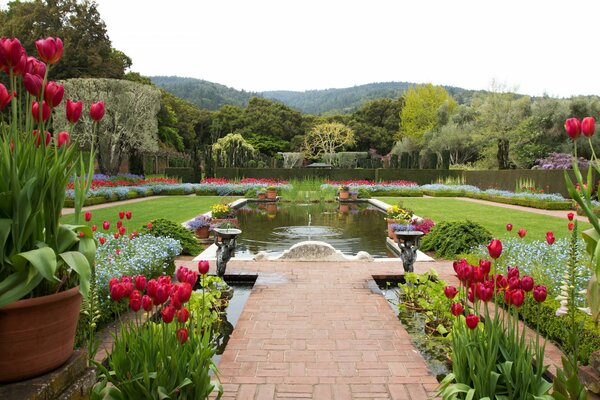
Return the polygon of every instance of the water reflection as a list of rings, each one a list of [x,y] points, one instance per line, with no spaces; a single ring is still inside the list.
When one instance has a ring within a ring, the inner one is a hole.
[[[279,253],[296,243],[307,240],[315,240],[327,242],[345,254],[353,255],[360,251],[366,251],[375,257],[387,257],[388,253],[385,240],[386,236],[386,225],[383,213],[369,205],[361,204],[316,203],[308,204],[279,204],[251,203],[238,210],[238,218],[243,232],[238,241],[236,256],[249,256],[264,251],[275,254]]]

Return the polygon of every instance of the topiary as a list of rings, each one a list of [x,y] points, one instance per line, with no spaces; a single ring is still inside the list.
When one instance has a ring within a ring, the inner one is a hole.
[[[476,222],[468,221],[460,221],[442,222],[438,224],[423,238],[420,248],[423,251],[435,251],[436,255],[441,258],[451,259],[457,254],[469,252],[473,247],[490,242],[492,238],[492,234],[484,227]]]
[[[172,238],[179,241],[182,247],[182,255],[199,255],[202,249],[194,235],[193,232],[187,229],[180,224],[166,219],[159,219],[151,220],[152,226],[151,230],[146,227],[142,228],[142,233],[147,233],[157,237],[164,236]]]

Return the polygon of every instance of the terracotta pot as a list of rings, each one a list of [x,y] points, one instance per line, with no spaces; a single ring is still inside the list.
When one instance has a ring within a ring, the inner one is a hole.
[[[266,193],[259,193],[258,195],[258,199],[261,200],[267,199],[266,198]]]
[[[267,199],[272,199],[270,200],[276,199],[277,195],[277,191],[275,190],[267,190],[266,196],[267,194]]]
[[[206,226],[196,229],[195,233],[197,238],[202,239],[207,239],[209,236],[209,226]]]
[[[79,293],[79,286],[66,291],[51,295],[22,300],[0,309],[0,382],[9,382],[21,380],[41,375],[58,367],[68,360],[73,351],[75,333],[82,301],[82,297]]]
[[[339,199],[345,200],[349,199],[349,191],[344,191],[340,190],[339,193]]]
[[[211,224],[215,226],[217,226],[222,223],[227,222],[228,222],[235,226],[235,227],[239,227],[239,220],[236,218],[214,218],[211,220]]]
[[[388,237],[396,242],[398,241],[397,238],[396,234],[394,232],[391,228],[391,225],[397,223],[397,221],[396,220],[387,218]]]
[[[358,200],[358,195],[354,194],[352,196],[351,194],[351,199],[354,200]]]
[[[349,212],[350,208],[348,204],[340,204],[339,209],[340,212],[346,214]]]

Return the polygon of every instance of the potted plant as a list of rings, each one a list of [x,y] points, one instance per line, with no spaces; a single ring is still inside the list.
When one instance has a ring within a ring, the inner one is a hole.
[[[236,214],[234,209],[228,205],[220,204],[216,204],[211,207],[212,224],[216,225],[222,222],[229,222],[237,225],[238,221],[236,217]]]
[[[267,194],[267,199],[271,200],[275,200],[277,196],[277,189],[276,187],[271,185],[267,187],[267,191],[266,196]]]
[[[261,189],[256,191],[257,195],[257,196],[259,200],[265,200],[267,195],[265,190]]]
[[[48,133],[51,111],[62,102],[64,87],[54,82],[47,82],[47,71],[62,57],[63,43],[59,38],[39,39],[36,43],[39,59],[29,58],[18,40],[2,38],[0,42],[0,70],[7,72],[8,89],[0,83],[0,196],[2,203],[0,210],[0,355],[0,382],[20,380],[45,373],[63,364],[72,354],[76,327],[82,300],[89,290],[91,267],[94,262],[96,246],[91,227],[77,223],[93,173],[94,148],[92,144],[90,162],[86,167],[76,146],[71,143],[70,134],[81,114],[83,103],[67,100],[66,111],[70,126],[69,131]],[[60,224],[60,218],[65,198],[65,187],[78,168],[74,181],[76,223],[72,225]],[[90,110],[93,132],[104,113],[104,103],[92,103]],[[18,87],[20,82],[24,83],[24,88]]]
[[[358,190],[350,190],[349,192],[351,200],[357,200],[358,198],[358,194],[359,194]]]
[[[338,194],[340,200],[345,200],[349,199],[349,187],[345,185],[343,185],[339,187]]]
[[[401,207],[397,205],[395,205],[388,208],[387,213],[387,218],[388,236],[395,241],[397,241],[397,237],[392,228],[392,224],[409,224],[413,218],[413,214],[412,210]]]
[[[204,215],[200,215],[195,218],[187,223],[188,228],[195,231],[196,236],[200,239],[207,239],[209,236],[209,229],[211,222],[211,217]]]

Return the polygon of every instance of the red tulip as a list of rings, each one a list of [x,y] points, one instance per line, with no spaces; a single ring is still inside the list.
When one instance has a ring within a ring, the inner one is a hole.
[[[85,221],[89,222],[90,221],[92,217],[92,213],[90,211],[86,211],[84,214]]]
[[[477,298],[485,302],[489,302],[492,298],[494,293],[494,289],[488,285],[482,283],[478,283],[476,287],[476,292]],[[492,285],[493,287],[493,282],[490,282]]]
[[[9,93],[5,86],[1,83],[0,84],[0,111],[6,107],[11,101],[12,99],[12,94],[9,94]]]
[[[117,239],[119,238],[119,233],[117,232],[116,231],[113,235],[114,238]]]
[[[150,229],[152,229],[153,225],[151,222],[148,222],[147,224],[147,228]]]
[[[508,281],[506,277],[502,275],[498,274],[496,277],[496,286],[499,290],[504,289],[508,287]]]
[[[186,282],[180,285],[178,291],[178,297],[180,302],[182,303],[186,303],[190,299],[193,288],[191,287],[193,286]]]
[[[186,282],[186,278],[189,270],[185,267],[179,267],[176,272],[176,279],[180,282]]]
[[[525,275],[527,276],[523,276],[521,280],[521,288],[526,292],[533,290],[534,285],[534,281],[532,277]]]
[[[170,298],[170,305],[177,310],[181,309],[182,305],[182,303],[179,299],[177,286],[174,286],[175,292],[171,293]]]
[[[186,282],[190,284],[193,287],[195,285],[198,278],[198,276],[197,272],[193,271],[190,271],[186,277]]]
[[[466,323],[469,328],[469,329],[474,330],[477,326],[479,322],[479,318],[478,316],[473,314],[470,314],[466,316]]]
[[[54,108],[58,106],[62,101],[64,94],[64,86],[60,85],[55,82],[50,81],[46,85],[44,93],[44,98],[49,107]]]
[[[90,116],[94,121],[99,122],[103,117],[105,113],[105,106],[103,101],[101,101],[96,103],[92,102],[90,108]]]
[[[151,297],[147,295],[143,295],[141,300],[142,306],[143,309],[148,312],[152,310],[153,305]]]
[[[136,312],[140,310],[142,304],[141,303],[141,295],[139,291],[137,290],[133,290],[130,296],[129,306],[132,311]]]
[[[130,211],[126,211],[125,216],[128,220],[132,218],[132,212]]]
[[[116,284],[111,287],[110,288],[110,295],[112,300],[116,302],[120,301],[125,295],[126,294],[126,290],[123,284],[119,283],[120,284]]]
[[[159,284],[169,286],[170,289],[171,281],[171,276],[167,275],[163,275],[158,278],[158,282]]]
[[[118,228],[119,230],[119,234],[121,235],[125,235],[126,231],[126,228],[122,226]]]
[[[109,289],[113,287],[114,285],[119,284],[119,280],[115,277],[112,277],[109,281]]]
[[[574,118],[570,118],[568,119],[567,119],[564,126],[567,133],[572,140],[576,140],[580,136],[581,130],[581,123],[578,119]]]
[[[135,286],[137,290],[143,291],[146,287],[147,282],[146,277],[142,275],[139,275],[134,277]]]
[[[79,237],[84,237],[85,235],[86,234],[82,231],[81,230],[78,234]]]
[[[157,279],[152,279],[147,282],[147,292],[150,297],[156,297],[157,290],[159,286],[157,281],[155,280]]]
[[[80,117],[82,112],[83,102],[81,101],[73,102],[72,100],[68,99],[67,98],[66,105],[66,117],[70,124],[74,124],[78,121]]]
[[[104,221],[103,224],[103,228],[104,230],[108,230],[110,228],[110,224],[109,221]]]
[[[117,220],[117,224],[116,222],[117,228],[121,228],[123,225],[122,226],[122,222],[121,220]]]
[[[581,132],[584,136],[589,137],[593,136],[595,129],[595,119],[592,117],[587,117],[582,120],[581,125]]]
[[[493,239],[487,247],[490,255],[490,256],[495,259],[499,258],[502,252],[502,244],[500,240],[496,239]]]
[[[538,302],[544,302],[547,296],[547,290],[545,286],[541,285],[536,285],[533,289],[533,295],[534,299]]]
[[[106,239],[103,237],[99,237],[99,239],[98,239],[100,244],[103,245],[105,243]]]
[[[569,221],[573,221],[575,214],[572,212],[571,212],[567,214],[567,217]]]
[[[183,308],[177,311],[177,318],[178,322],[183,323],[187,322],[187,321],[189,318],[189,314],[190,314],[187,308]]]
[[[511,292],[511,304],[516,305],[514,306],[519,307],[523,304],[525,296],[524,292],[522,289],[518,289]]]
[[[164,303],[168,298],[169,296],[169,287],[166,285],[159,285],[157,289],[156,290],[156,294],[154,298],[155,305],[159,305]]]
[[[92,225],[91,228],[91,229],[93,232],[97,231],[97,226],[96,225]]]
[[[32,115],[35,122],[37,123],[41,122],[39,120],[40,117],[39,102],[33,102],[32,105]],[[45,122],[49,119],[51,111],[50,107],[47,105],[45,101],[42,101],[42,121]]]
[[[62,132],[60,132],[57,137],[57,144],[59,148],[63,146],[63,144],[69,144],[70,140],[68,132],[64,131]]]
[[[526,234],[526,230],[524,228],[520,228],[522,229],[519,229],[518,234],[522,239]]]
[[[568,222],[568,230],[571,231],[574,229],[574,223],[570,222],[569,224]]]
[[[59,38],[55,38],[49,37],[45,39],[40,39],[35,42],[36,49],[37,49],[39,58],[43,61],[48,64],[56,64],[60,59],[62,55],[63,51],[63,41]]]
[[[506,225],[506,230],[508,231],[512,231],[513,227],[513,225],[509,223],[509,224]]]
[[[32,56],[28,56],[26,66],[25,73],[38,76],[43,79],[46,73],[46,64]]]
[[[18,39],[14,38],[2,38],[0,41],[0,68],[4,69],[8,73],[12,67],[14,73],[19,72],[23,73],[27,64],[27,56],[24,48]]]
[[[480,260],[479,263],[479,265],[483,273],[487,276],[489,273],[491,269],[491,261],[487,260]]]
[[[38,130],[33,130],[33,135],[36,139],[35,140],[36,145],[38,148],[41,144],[41,137]],[[45,145],[48,146],[52,139],[52,135],[48,132],[46,132],[45,139]]]
[[[161,314],[163,322],[168,323],[172,322],[176,312],[175,308],[170,305],[168,305],[161,310]]]
[[[198,272],[202,275],[204,275],[208,273],[209,269],[209,262],[205,260],[200,260],[198,263]]]
[[[551,245],[555,242],[555,238],[553,234],[554,233],[550,231],[546,233],[546,240],[549,245]]]
[[[447,298],[449,299],[453,299],[456,295],[458,292],[457,288],[453,286],[446,286],[444,289],[444,293]]]
[[[119,214],[119,218],[122,219],[125,217],[125,213],[124,211],[120,211]]]
[[[26,89],[32,96],[39,97],[41,93],[42,89],[43,81],[43,77],[38,76],[33,74],[25,73],[23,79],[23,83]]]
[[[454,316],[458,316],[462,314],[464,310],[464,308],[462,304],[460,303],[453,303],[451,306],[451,311]]]
[[[180,328],[177,332],[177,336],[178,340],[181,344],[185,344],[187,342],[188,338],[188,330],[185,328]]]
[[[518,268],[516,267],[508,267],[508,271],[507,273],[508,279],[512,278],[514,277],[519,278],[520,274],[520,272]]]

